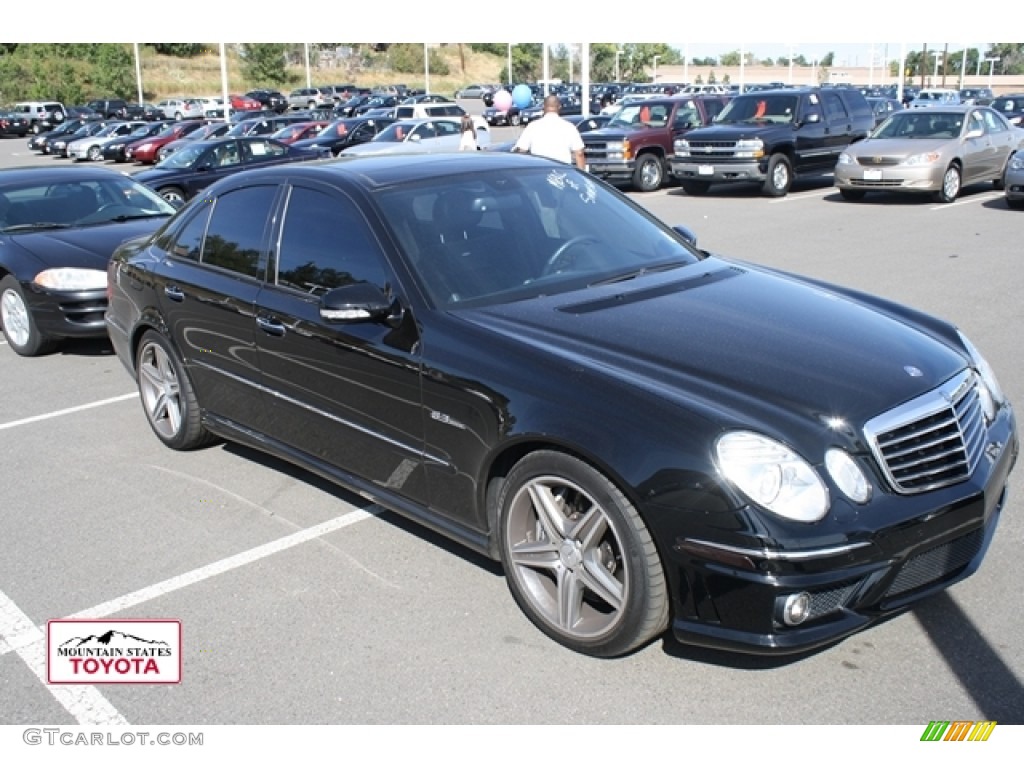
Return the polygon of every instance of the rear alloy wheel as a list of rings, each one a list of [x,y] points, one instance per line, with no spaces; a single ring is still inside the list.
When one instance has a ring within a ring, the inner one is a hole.
[[[632,180],[633,185],[639,192],[651,192],[659,190],[664,180],[664,167],[660,157],[653,153],[648,152],[639,156],[636,161],[636,166],[633,173]]]
[[[186,202],[184,193],[179,187],[169,186],[158,190],[158,194],[169,203],[180,206]]]
[[[165,337],[153,330],[147,330],[142,337],[136,357],[136,370],[137,382],[142,404],[149,424],[159,439],[170,448],[181,451],[194,449],[212,442],[212,437],[201,424],[199,405],[189,379],[175,352]]]
[[[866,194],[865,190],[857,190],[845,188],[841,188],[839,191],[842,198],[848,201],[858,201],[863,200]]]
[[[936,201],[942,203],[951,203],[956,200],[960,192],[962,179],[959,167],[955,164],[951,164],[946,170],[943,177],[941,187],[935,194]]]
[[[102,158],[102,150],[100,146],[96,145],[89,148],[87,154],[89,160],[94,161],[100,161]]]
[[[181,121],[183,118],[183,114],[179,111],[180,112],[175,112],[174,117],[175,121]]]
[[[791,163],[786,155],[776,154],[771,156],[768,166],[767,176],[763,184],[763,190],[766,195],[773,197],[784,197],[789,191],[792,184],[793,174]]]
[[[516,127],[520,125],[521,121],[521,116],[518,112],[510,115],[508,121],[511,126]]]
[[[680,180],[680,184],[687,195],[694,196],[701,196],[706,194],[710,188],[710,183],[706,181],[684,179]]]
[[[20,284],[13,275],[7,275],[0,283],[0,321],[4,335],[10,347],[20,356],[31,357],[47,354],[56,348],[58,341],[42,333],[38,328],[32,316]]]
[[[498,531],[500,554],[511,593],[525,614],[542,632],[574,651],[599,657],[614,657],[630,652],[663,632],[668,624],[668,595],[665,577],[654,542],[635,508],[615,485],[593,467],[570,455],[541,449],[520,460],[510,472],[498,497]]]

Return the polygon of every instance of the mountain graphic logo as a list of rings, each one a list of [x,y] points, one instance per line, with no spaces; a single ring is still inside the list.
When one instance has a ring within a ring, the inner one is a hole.
[[[139,644],[154,646],[163,646],[170,647],[166,641],[150,640],[115,630],[109,630],[99,635],[90,635],[86,637],[78,637],[72,638],[60,644],[60,648],[100,647],[107,648],[122,648],[135,647]]]

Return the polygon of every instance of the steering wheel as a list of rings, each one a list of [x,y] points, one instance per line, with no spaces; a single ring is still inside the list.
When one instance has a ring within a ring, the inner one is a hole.
[[[542,271],[542,276],[547,276],[561,271],[559,261],[566,260],[566,266],[572,263],[572,259],[566,258],[567,252],[577,246],[587,243],[592,243],[596,244],[600,242],[598,238],[592,235],[580,235],[571,238],[561,245],[555,251],[547,260]]]

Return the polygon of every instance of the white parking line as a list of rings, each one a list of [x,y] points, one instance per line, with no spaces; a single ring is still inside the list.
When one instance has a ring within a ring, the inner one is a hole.
[[[29,617],[20,610],[4,593],[0,591],[0,639],[6,647],[16,652],[22,660],[56,700],[80,725],[101,726],[123,726],[129,723],[95,687],[90,685],[49,685],[46,680],[45,635],[42,629],[34,625]]]
[[[138,397],[138,392],[119,396],[47,413],[10,422],[0,424],[0,431],[40,421],[51,419],[110,404],[132,399]]]
[[[382,510],[374,505],[367,508],[357,509],[314,526],[300,530],[281,538],[127,594],[65,617],[71,619],[101,619],[141,604],[273,555],[356,523],[378,516]],[[0,602],[0,656],[10,651],[18,651],[19,646],[10,640],[11,635],[4,630],[3,606]],[[45,624],[33,629],[40,633],[45,629]]]
[[[814,190],[793,194],[788,194],[784,197],[774,199],[769,201],[770,204],[775,204],[788,202],[796,200],[819,198],[827,194],[833,193],[836,190],[832,187]]]
[[[934,211],[945,210],[964,205],[975,203],[983,203],[988,201],[997,199],[1004,194],[1001,192],[991,192],[981,195],[974,195],[968,198],[963,198],[951,203],[943,203],[932,206],[929,210]]]

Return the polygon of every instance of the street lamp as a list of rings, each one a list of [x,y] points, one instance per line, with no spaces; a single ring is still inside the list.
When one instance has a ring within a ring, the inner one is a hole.
[[[508,45],[508,55],[507,68],[508,82],[510,86],[513,82],[512,75],[512,45],[510,42]]]
[[[653,72],[652,81],[655,85],[657,82],[657,69],[658,61],[660,57],[659,55],[653,55]]]
[[[615,57],[615,81],[617,84],[620,80],[620,75],[619,60],[620,56],[624,54],[624,50],[618,49],[620,50],[616,50]]]
[[[990,63],[990,69],[988,83],[988,87],[990,91],[992,87],[992,80],[993,76],[994,64],[995,63],[1000,61],[1000,57],[986,57],[985,60]]]

